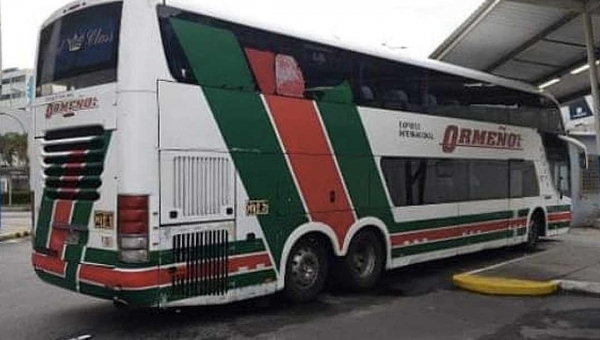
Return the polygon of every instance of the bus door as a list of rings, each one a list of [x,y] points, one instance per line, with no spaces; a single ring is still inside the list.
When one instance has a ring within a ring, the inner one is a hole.
[[[221,292],[225,285],[228,242],[233,239],[235,224],[235,172],[233,162],[228,151],[201,89],[196,86],[166,82],[159,82],[158,87],[159,115],[159,136],[161,249],[171,249],[171,252],[162,252],[161,265],[176,266],[176,272],[181,274],[181,279],[174,278],[174,285],[170,294],[179,299],[200,295],[208,295]],[[213,271],[210,275],[206,275],[209,263]],[[203,280],[208,276],[213,278]]]

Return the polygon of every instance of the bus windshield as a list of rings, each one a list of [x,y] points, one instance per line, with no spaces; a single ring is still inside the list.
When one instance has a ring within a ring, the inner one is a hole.
[[[115,2],[86,8],[60,18],[44,28],[41,33],[38,59],[36,92],[38,96],[44,96],[56,93],[108,83],[116,81],[117,74],[118,46],[122,6],[122,2]]]

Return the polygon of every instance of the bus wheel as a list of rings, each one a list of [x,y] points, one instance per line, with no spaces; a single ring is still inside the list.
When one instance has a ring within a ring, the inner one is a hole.
[[[316,237],[310,236],[300,240],[292,249],[288,257],[286,267],[284,296],[289,300],[293,302],[305,302],[315,299],[324,287],[329,266],[327,253],[321,241]]]
[[[378,280],[383,269],[384,261],[384,249],[379,238],[374,232],[368,230],[359,233],[351,242],[346,256],[342,258],[339,267],[340,274],[339,277],[341,285],[347,290],[354,291],[363,291],[374,287]]]
[[[528,227],[527,238],[526,242],[524,245],[525,251],[536,251],[540,235],[540,231],[542,227],[542,223],[539,218],[533,215],[530,222]]]

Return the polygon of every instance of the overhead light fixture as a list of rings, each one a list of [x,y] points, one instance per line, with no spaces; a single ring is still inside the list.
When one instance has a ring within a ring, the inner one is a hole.
[[[561,79],[559,78],[555,78],[551,80],[544,83],[540,85],[539,86],[540,89],[544,89],[557,83],[561,81]]]
[[[585,64],[581,66],[576,68],[569,72],[573,75],[576,75],[585,71],[589,69],[589,64]],[[596,61],[596,65],[600,65],[600,60],[598,61]]]

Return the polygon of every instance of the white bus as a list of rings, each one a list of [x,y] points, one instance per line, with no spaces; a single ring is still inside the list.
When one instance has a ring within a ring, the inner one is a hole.
[[[570,223],[569,174],[567,142],[556,101],[528,85],[437,62],[407,59],[388,52],[303,36],[261,24],[203,10],[199,1],[86,0],[73,3],[55,12],[41,28],[37,66],[31,156],[35,214],[32,263],[43,281],[80,293],[137,306],[170,306],[220,304],[280,292],[293,301],[313,299],[331,278],[354,290],[372,288],[383,270],[485,249],[521,244],[534,246],[540,236],[551,236],[566,231]]]

